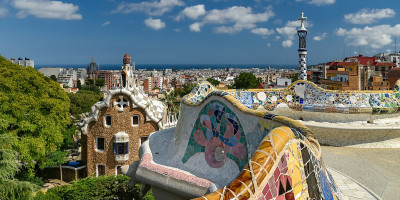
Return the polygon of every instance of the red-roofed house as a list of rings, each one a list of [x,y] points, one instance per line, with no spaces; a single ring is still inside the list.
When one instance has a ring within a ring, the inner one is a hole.
[[[333,61],[326,64],[326,79],[321,79],[321,86],[327,89],[338,90],[380,90],[389,89],[388,74],[389,70],[396,66],[396,64],[391,62],[382,62],[379,58],[375,57],[366,57],[362,55],[351,57],[346,58],[342,61]]]

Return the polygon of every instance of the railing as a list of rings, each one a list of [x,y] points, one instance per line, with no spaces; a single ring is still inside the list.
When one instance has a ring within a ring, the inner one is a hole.
[[[118,162],[122,162],[120,163],[125,162],[129,159],[129,154],[116,154],[115,156],[115,160]]]
[[[335,81],[324,79],[322,79],[320,80],[321,84],[327,84],[342,85],[340,86],[345,87],[349,86],[349,82],[348,81],[344,82],[340,81]]]
[[[167,113],[166,117],[163,121],[163,125],[162,123],[163,129],[170,128],[176,126],[176,125],[178,121],[178,114],[180,113]]]

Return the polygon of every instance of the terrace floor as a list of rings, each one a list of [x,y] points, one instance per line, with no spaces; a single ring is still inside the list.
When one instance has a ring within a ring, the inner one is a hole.
[[[388,200],[400,200],[400,148],[376,149],[340,147],[322,146],[322,155],[326,165],[327,166],[348,176],[355,180],[374,192],[376,194],[383,199]]]

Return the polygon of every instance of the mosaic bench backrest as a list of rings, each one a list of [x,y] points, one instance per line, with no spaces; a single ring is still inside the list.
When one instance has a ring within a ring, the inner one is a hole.
[[[232,160],[239,168],[240,172],[235,179],[222,188],[198,199],[229,199],[233,198],[248,199],[323,199],[340,199],[341,195],[333,179],[326,170],[322,159],[319,145],[308,128],[302,124],[289,118],[270,114],[266,112],[253,110],[243,105],[238,99],[223,91],[216,91],[210,84],[201,84],[196,87],[189,96],[184,97],[183,104],[189,107],[199,107],[196,120],[191,130],[190,135],[182,161],[184,163],[188,162],[195,154],[203,152],[207,164],[212,168],[220,168],[225,165],[228,160]],[[182,114],[186,112],[181,107]]]
[[[239,100],[242,104],[251,109],[256,109],[261,106],[265,109],[271,111],[278,107],[288,107],[295,110],[304,111],[353,114],[359,113],[370,114],[388,114],[400,111],[400,93],[398,89],[393,90],[371,91],[349,91],[327,90],[319,87],[312,82],[300,80],[293,83],[286,88],[280,89],[256,89],[244,91],[238,90],[219,91],[206,82],[201,83],[194,91],[197,91],[186,96],[183,101],[189,104],[197,104],[203,100],[209,95],[215,94],[219,95],[227,93]]]

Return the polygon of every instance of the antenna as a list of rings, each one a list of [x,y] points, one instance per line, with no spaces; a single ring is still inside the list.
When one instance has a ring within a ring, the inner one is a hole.
[[[346,46],[344,45],[343,53],[342,58],[343,60],[345,57]]]
[[[397,51],[397,35],[395,35],[395,54]]]
[[[350,45],[349,49],[350,47],[349,51],[349,55],[350,53],[349,57],[352,57],[352,52],[351,54],[352,49]]]

